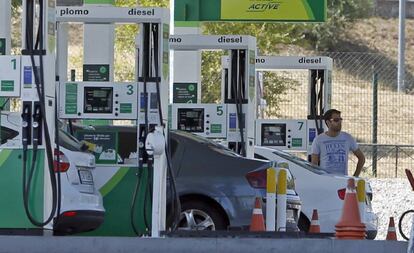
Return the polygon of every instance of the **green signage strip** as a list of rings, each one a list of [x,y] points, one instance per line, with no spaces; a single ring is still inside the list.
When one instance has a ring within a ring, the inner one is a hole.
[[[110,125],[112,124],[111,122],[113,121],[109,120],[93,119],[84,119],[83,121],[82,119],[82,124],[86,126],[93,126]]]
[[[12,80],[2,80],[1,83],[0,87],[1,91],[6,92],[13,92],[14,90],[14,81]]]
[[[322,22],[326,21],[327,11],[327,0],[175,0],[175,21],[256,21],[279,22]]]
[[[120,113],[132,113],[132,104],[130,103],[120,103]]]
[[[292,138],[292,147],[301,147],[302,145],[302,138]]]
[[[68,114],[77,114],[77,84],[75,83],[68,83],[66,84],[65,97],[65,113]]]
[[[84,65],[83,66],[83,81],[109,81],[109,75],[110,69],[109,64],[86,64]]]
[[[173,103],[197,103],[197,83],[174,83],[173,86]]]
[[[5,55],[6,53],[6,39],[4,38],[0,38],[0,55]]]
[[[222,125],[220,124],[211,124],[211,125],[210,129],[211,133],[222,133]]]

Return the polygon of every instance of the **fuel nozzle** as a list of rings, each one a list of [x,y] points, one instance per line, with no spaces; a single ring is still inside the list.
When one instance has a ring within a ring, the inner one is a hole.
[[[23,149],[27,149],[27,147],[30,143],[29,138],[30,140],[30,127],[29,129],[31,118],[31,103],[25,102],[23,104],[23,110],[21,115],[22,119],[22,141]]]
[[[33,129],[33,143],[34,145],[38,145],[39,143],[40,134],[41,128],[40,129],[41,119],[41,114],[40,105],[38,104],[34,106],[33,121],[33,125],[32,123]]]

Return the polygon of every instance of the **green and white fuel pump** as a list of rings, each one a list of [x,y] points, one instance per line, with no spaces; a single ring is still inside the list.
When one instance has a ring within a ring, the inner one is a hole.
[[[333,61],[330,57],[318,56],[307,57],[297,56],[258,56],[256,59],[256,70],[259,74],[265,71],[298,70],[308,70],[308,108],[307,115],[302,119],[265,119],[261,118],[256,120],[256,131],[255,135],[256,145],[261,146],[265,146],[286,151],[305,152],[310,153],[312,142],[315,137],[327,128],[322,117],[325,111],[331,108],[332,86],[332,71]],[[222,60],[223,72],[224,77],[229,65],[229,59],[223,56]],[[263,85],[260,78],[257,78],[258,86],[262,91],[266,89]],[[258,101],[264,98],[259,95]],[[222,80],[226,80],[225,76]],[[257,93],[262,94],[262,92]]]
[[[260,76],[264,71],[299,70],[308,70],[308,114],[302,119],[265,119],[261,118],[256,120],[256,131],[255,135],[256,145],[260,146],[264,146],[287,151],[306,152],[310,155],[313,140],[318,134],[326,130],[326,126],[322,117],[325,111],[331,108],[332,86],[332,68],[333,62],[331,58],[322,56],[303,57],[301,56],[258,56],[256,59],[256,70]],[[256,78],[261,91],[265,90],[261,78]],[[223,67],[227,65],[229,61],[227,57],[223,57],[222,61]],[[258,101],[263,99],[263,92],[259,92]],[[223,71],[223,75],[225,75],[226,66]]]
[[[330,57],[316,56],[309,57],[295,56],[259,56],[256,60],[256,70],[261,72],[266,71],[291,70],[308,70],[308,113],[306,118],[300,119],[260,119],[256,120],[256,145],[263,146],[268,146],[273,148],[291,151],[305,151],[310,154],[313,140],[317,135],[323,132],[326,128],[323,118],[324,112],[331,108],[332,86],[332,71],[333,61]]]
[[[0,232],[8,233],[42,234],[44,229],[51,229],[53,219],[60,207],[59,186],[56,179],[53,167],[53,150],[55,146],[55,40],[54,1],[23,1],[22,35],[23,55],[8,55],[0,56],[0,97],[14,100],[18,102],[18,107],[12,112],[1,111],[2,123],[1,129],[2,135],[0,150],[0,184],[3,190],[0,194]],[[1,1],[0,14],[11,8],[10,1]],[[4,52],[10,53],[10,40],[6,39],[6,46]],[[6,120],[9,125],[5,126]]]
[[[169,65],[168,41],[169,33],[169,9],[151,7],[143,8],[124,8],[108,6],[85,6],[83,7],[65,7],[57,8],[57,23],[59,35],[58,47],[59,71],[59,117],[63,119],[88,119],[133,120],[136,127],[134,138],[127,147],[121,147],[127,150],[127,154],[121,155],[118,143],[122,141],[120,132],[109,129],[98,132],[93,129],[89,131],[79,131],[79,137],[89,144],[97,158],[97,169],[94,174],[95,183],[100,190],[103,196],[106,215],[104,223],[93,235],[132,236],[132,229],[138,236],[146,232],[136,228],[134,222],[134,205],[138,204],[145,209],[145,200],[138,199],[139,203],[135,203],[141,178],[135,176],[136,180],[132,180],[134,174],[141,175],[144,168],[148,165],[148,170],[152,170],[150,161],[154,158],[152,175],[153,181],[145,183],[152,186],[152,216],[150,222],[145,219],[145,228],[151,230],[151,237],[159,237],[161,231],[165,231],[166,203],[167,158],[165,146],[167,137],[166,125],[168,109],[169,77],[168,69]],[[107,82],[114,79],[110,76],[106,81],[67,81],[68,72],[67,65],[67,46],[68,36],[67,29],[60,29],[60,25],[71,22],[106,25],[121,24],[139,24],[139,33],[136,38],[136,49],[135,60],[136,70],[134,82]],[[125,203],[126,199],[130,200],[133,197],[132,207]],[[133,189],[137,179],[137,187]],[[147,161],[147,152],[150,157]]]
[[[213,104],[189,103],[175,103],[171,104],[171,117],[170,124],[171,129],[177,129],[191,132],[208,138],[220,140],[239,153],[247,157],[254,157],[254,120],[256,117],[256,96],[255,69],[256,41],[255,37],[240,35],[174,35],[170,37],[170,49],[177,51],[220,50],[226,50],[229,54],[230,62],[228,72],[229,82],[223,82],[221,103]],[[174,62],[174,79],[181,80],[186,74],[187,69],[185,59],[181,58]],[[198,89],[190,84],[182,89]],[[174,82],[173,86],[178,84]],[[180,81],[180,85],[184,84]]]

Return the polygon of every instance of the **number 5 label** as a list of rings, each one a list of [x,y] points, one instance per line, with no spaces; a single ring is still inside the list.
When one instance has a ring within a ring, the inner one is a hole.
[[[219,116],[223,115],[223,106],[217,106],[217,115]]]

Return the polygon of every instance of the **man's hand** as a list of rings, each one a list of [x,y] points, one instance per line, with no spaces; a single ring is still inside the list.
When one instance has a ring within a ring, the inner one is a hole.
[[[315,154],[312,154],[311,157],[311,163],[317,166],[319,166],[319,155]]]
[[[365,162],[365,157],[362,151],[358,148],[357,150],[353,151],[354,155],[356,156],[358,160],[356,168],[354,175],[356,177],[358,177],[360,174],[362,170],[363,166]]]

